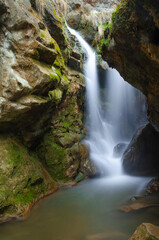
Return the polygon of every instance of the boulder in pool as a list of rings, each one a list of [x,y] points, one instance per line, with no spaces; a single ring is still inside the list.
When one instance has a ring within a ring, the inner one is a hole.
[[[154,240],[158,240],[159,238],[159,226],[156,226],[152,224],[148,223],[142,223],[135,231],[133,235],[128,239],[131,240],[151,240],[149,239]]]

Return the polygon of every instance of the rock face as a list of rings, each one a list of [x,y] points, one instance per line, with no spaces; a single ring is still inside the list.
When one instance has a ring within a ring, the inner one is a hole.
[[[2,6],[3,11],[0,18],[1,27],[0,32],[0,86],[0,121],[1,131],[17,131],[25,143],[29,146],[45,131],[52,111],[56,106],[56,99],[49,97],[49,92],[58,89],[61,91],[61,96],[67,90],[68,82],[65,76],[64,61],[59,47],[55,39],[50,36],[55,34],[51,30],[50,25],[55,28],[59,35],[55,35],[56,40],[59,36],[59,43],[64,45],[64,37],[62,34],[62,26],[60,20],[55,16],[49,15],[51,11],[50,9],[45,10],[44,21],[31,6],[29,0],[24,2],[20,1],[13,1],[7,0],[3,2]]]
[[[112,12],[115,11],[116,8],[120,1],[118,0],[98,0],[100,1],[94,0],[83,0],[77,1],[67,0],[67,11],[66,18],[70,27],[76,29],[82,33],[87,41],[91,43],[91,44],[95,46],[103,37],[105,29],[108,23],[111,19]]]
[[[149,124],[145,126],[140,128],[134,136],[132,140],[128,146],[123,156],[123,167],[126,172],[130,174],[136,175],[153,176],[158,176],[159,168],[159,160],[158,162],[159,156],[159,147],[158,149],[159,141],[159,135],[157,131]]]
[[[144,240],[158,240],[159,238],[159,227],[149,223],[142,223],[136,230],[133,235],[128,239],[131,240],[139,240],[137,239]]]
[[[140,1],[136,0],[130,0],[126,1],[121,1],[121,3],[118,7],[115,13],[113,13],[111,28],[110,27],[107,34],[105,37],[105,43],[102,50],[103,54],[103,58],[113,67],[117,69],[125,80],[135,87],[141,90],[145,94],[147,98],[148,110],[148,116],[151,123],[158,132],[159,130],[159,80],[158,82],[159,76],[159,17],[158,12],[159,6],[157,1],[143,0]]]
[[[92,174],[94,169],[89,160],[89,150],[84,144],[80,143],[84,135],[84,119],[83,115],[84,91],[83,77],[81,73],[81,55],[70,47],[63,30],[63,24],[58,15],[61,11],[65,11],[66,3],[62,0],[56,0],[52,1],[48,0],[27,0],[23,1],[4,0],[0,2],[0,220],[5,221],[12,217],[24,216],[35,202],[42,197],[56,190],[59,183],[65,183],[69,181],[78,181]],[[72,59],[72,63],[70,66],[70,59]]]
[[[79,142],[84,138],[83,117],[84,87],[81,82],[79,85],[78,81],[81,79],[80,74],[75,71],[71,70],[69,72],[69,76],[71,80],[70,85],[70,91],[67,95],[66,99],[62,102],[57,111],[53,117],[51,123],[52,127],[51,131],[44,136],[44,139],[38,147],[37,150],[38,155],[41,160],[46,168],[53,178],[59,181],[66,181],[76,179],[79,173],[84,179],[84,176],[90,176],[96,173],[96,170],[93,166],[89,159],[89,151],[88,147],[84,144]]]
[[[24,146],[20,143],[15,138],[5,135],[0,137],[0,222],[6,221],[13,217],[22,217],[26,215],[30,209],[33,204],[39,199],[46,195],[51,193],[57,189],[57,184],[53,182],[50,176],[38,161],[36,156],[28,152]]]

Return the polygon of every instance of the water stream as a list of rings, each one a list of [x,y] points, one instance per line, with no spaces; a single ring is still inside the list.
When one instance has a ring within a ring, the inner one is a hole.
[[[135,89],[125,82],[115,69],[107,68],[104,79],[98,79],[96,63],[96,54],[78,33],[74,30],[69,28],[70,33],[75,35],[86,53],[87,59],[85,65],[86,92],[86,106],[87,120],[86,124],[88,133],[85,142],[89,145],[90,151],[90,156],[92,160],[103,174],[104,177],[97,179],[87,180],[70,189],[60,191],[44,200],[31,212],[31,216],[23,222],[9,223],[0,226],[0,236],[1,240],[45,240],[127,240],[137,226],[143,222],[151,222],[155,224],[159,224],[159,212],[154,208],[149,208],[134,212],[126,213],[119,210],[121,205],[128,201],[132,196],[141,194],[146,185],[150,179],[146,178],[128,176],[123,173],[122,168],[121,157],[114,157],[113,152],[114,146],[119,143],[129,143],[132,136],[138,127],[145,123],[146,119],[144,116],[145,107],[144,100],[144,96]],[[138,115],[141,117],[137,120]]]

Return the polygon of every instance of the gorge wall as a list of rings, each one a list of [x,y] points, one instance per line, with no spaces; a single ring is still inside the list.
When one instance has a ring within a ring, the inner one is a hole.
[[[1,0],[0,3],[0,150],[0,221],[5,221],[13,217],[22,217],[28,212],[30,208],[37,200],[54,191],[61,185],[71,181],[76,182],[92,174],[95,170],[88,157],[89,153],[88,149],[84,144],[80,143],[84,136],[84,87],[83,76],[81,73],[81,55],[72,49],[70,44],[65,34],[62,19],[58,15],[61,11],[65,11],[65,1],[44,1],[24,0],[26,1]]]
[[[152,1],[146,0],[139,1],[135,0],[122,1],[115,12],[119,0],[108,1],[100,0],[69,1],[59,0],[50,1],[34,0],[0,0],[0,151],[0,215],[1,221],[5,221],[13,217],[24,216],[35,202],[42,197],[58,189],[61,184],[72,181],[76,182],[97,172],[89,159],[89,150],[81,141],[85,135],[84,122],[84,100],[85,90],[81,66],[82,58],[81,54],[73,49],[74,43],[68,33],[64,24],[64,14],[70,26],[79,30],[93,46],[97,48],[107,62],[118,70],[125,80],[143,92],[147,98],[149,119],[152,126],[157,147],[159,126],[159,106],[158,102],[159,94],[159,68],[158,41],[159,29],[158,4]]]

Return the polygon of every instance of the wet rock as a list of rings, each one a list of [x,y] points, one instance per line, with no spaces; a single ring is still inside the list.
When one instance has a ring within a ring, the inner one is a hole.
[[[147,187],[147,193],[150,194],[154,194],[159,193],[159,178],[157,177],[153,179],[149,182],[149,183]]]
[[[133,235],[128,239],[131,240],[139,240],[137,239],[144,240],[148,240],[150,239],[155,240],[159,239],[159,227],[149,223],[142,223],[136,230]]]
[[[127,146],[128,145],[124,143],[120,143],[116,145],[113,150],[113,156],[117,158],[120,157],[121,157],[125,150]]]
[[[142,197],[134,197],[132,198],[130,203],[126,205],[121,206],[120,209],[121,210],[125,212],[127,212],[136,211],[144,208],[153,207],[159,207],[159,199],[157,194],[155,195],[146,195]]]
[[[142,127],[137,131],[132,140],[128,146],[123,156],[123,167],[126,173],[132,174],[135,175],[154,176],[158,176],[159,166],[159,160],[158,162],[159,156],[159,150],[158,146],[159,142],[159,135],[157,131],[149,124],[143,127]]]

